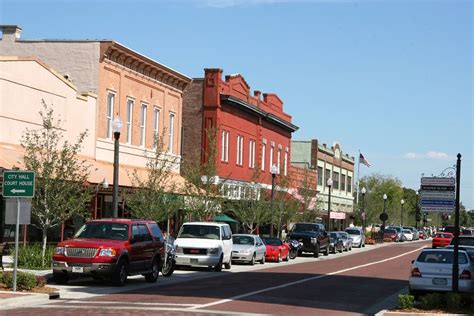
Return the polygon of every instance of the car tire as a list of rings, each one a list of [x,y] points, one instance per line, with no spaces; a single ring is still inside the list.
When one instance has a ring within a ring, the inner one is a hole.
[[[289,251],[286,255],[286,256],[283,260],[287,262],[288,260],[289,262]]]
[[[328,256],[330,252],[329,245],[327,245],[324,253],[325,256]]]
[[[69,276],[65,273],[57,273],[53,272],[53,279],[54,283],[62,285],[67,284],[69,280]]]
[[[157,258],[154,258],[152,264],[152,272],[145,274],[145,278],[146,282],[153,283],[154,283],[157,281],[159,274],[160,269],[159,268],[159,262]]]
[[[361,245],[363,246],[361,247],[365,247],[365,243]]]
[[[432,248],[435,249],[437,248],[437,246],[433,245],[432,244]]]
[[[251,260],[250,259],[249,263],[252,267],[255,263],[256,254],[254,253]]]
[[[232,261],[230,258],[229,262],[224,264],[225,269],[230,270],[232,266]]]
[[[336,248],[333,248],[332,253],[335,254],[337,253]]]
[[[277,263],[283,262],[282,261],[281,250],[278,254]]]
[[[260,262],[260,264],[264,264],[266,259],[265,258],[266,254],[264,253],[262,258]]]
[[[213,270],[216,272],[221,272],[222,270],[223,260],[223,256],[222,254],[217,265],[213,267]]]
[[[126,260],[120,260],[117,265],[115,270],[112,275],[111,279],[113,284],[117,286],[123,286],[126,284],[128,276],[128,264]]]
[[[315,249],[313,256],[314,258],[318,258],[319,256],[320,247],[319,244],[316,244]]]

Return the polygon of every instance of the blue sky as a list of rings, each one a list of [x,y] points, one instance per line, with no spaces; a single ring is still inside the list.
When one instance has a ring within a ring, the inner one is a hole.
[[[473,2],[460,0],[417,1],[399,0],[360,1],[342,0],[198,0],[130,1],[42,1],[0,0],[0,24],[21,24],[24,39],[64,38],[69,39],[114,39],[191,77],[202,77],[204,67],[221,67],[225,73],[241,73],[253,89],[277,93],[285,103],[285,111],[293,116],[293,122],[301,128],[293,137],[298,140],[316,138],[329,145],[338,140],[345,152],[355,156],[361,151],[373,166],[369,169],[361,165],[361,176],[375,172],[394,176],[402,180],[404,187],[419,188],[421,174],[438,175],[442,170],[455,164],[457,152],[462,153],[461,200],[468,208],[474,209],[473,121]]]

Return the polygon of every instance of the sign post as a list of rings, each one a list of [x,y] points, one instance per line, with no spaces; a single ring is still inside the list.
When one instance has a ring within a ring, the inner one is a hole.
[[[4,171],[3,176],[3,186],[2,195],[6,198],[17,198],[17,207],[15,229],[15,255],[14,260],[13,283],[13,291],[16,292],[17,284],[18,253],[19,233],[20,211],[21,208],[20,197],[27,198],[31,198],[34,196],[35,186],[35,173],[32,171]]]

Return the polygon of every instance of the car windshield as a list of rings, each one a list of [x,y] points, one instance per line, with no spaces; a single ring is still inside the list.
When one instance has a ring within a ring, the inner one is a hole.
[[[451,234],[443,233],[437,233],[435,236],[435,238],[452,238],[452,235]]]
[[[439,263],[452,264],[453,262],[453,251],[441,251],[430,250],[426,251],[423,251],[419,256],[416,261],[426,263]],[[467,257],[465,253],[459,252],[458,260],[458,264],[465,264],[469,261],[467,261]]]
[[[356,229],[347,229],[346,232],[351,235],[361,235],[361,231]]]
[[[403,232],[403,233],[410,234],[412,233],[412,231],[408,229],[404,229]]]
[[[300,224],[295,224],[292,230],[292,232],[314,232],[319,231],[319,226],[315,224],[306,223],[308,224],[298,223]]]
[[[331,238],[337,238],[338,236],[339,235],[335,232],[331,232],[330,235]]]
[[[211,239],[220,240],[220,229],[218,226],[204,225],[183,225],[178,235],[178,238],[190,238],[207,239]]]
[[[254,245],[254,238],[249,236],[242,236],[234,235],[232,238],[234,246],[235,244],[242,245]]]
[[[282,241],[280,239],[276,238],[263,238],[263,243],[264,241],[265,245],[276,246],[280,246],[282,245]]]
[[[349,238],[347,233],[343,232],[339,232],[341,233],[338,233],[339,237],[343,239],[347,239]]]
[[[128,240],[129,225],[121,223],[99,222],[93,222],[91,223],[87,223],[80,228],[78,232],[74,236],[74,238],[95,238],[100,239],[123,240]]]
[[[461,245],[468,246],[474,246],[474,238],[464,238],[460,237],[458,238],[460,247]],[[452,243],[455,241],[453,240],[451,243]]]
[[[399,227],[390,227],[388,228],[393,229],[397,231],[397,232],[401,232],[401,228]]]
[[[392,229],[385,229],[384,233],[389,234],[396,234],[396,230]]]

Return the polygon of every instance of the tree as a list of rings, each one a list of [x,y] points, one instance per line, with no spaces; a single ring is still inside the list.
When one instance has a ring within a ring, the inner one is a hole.
[[[89,176],[89,166],[85,160],[79,160],[78,155],[82,147],[83,142],[87,135],[87,130],[79,134],[75,144],[63,140],[63,131],[61,127],[61,120],[54,120],[53,109],[47,106],[44,100],[41,101],[43,109],[39,112],[42,122],[42,128],[34,130],[27,129],[23,134],[20,142],[25,151],[24,156],[24,164],[26,169],[36,172],[36,182],[35,195],[32,201],[32,214],[35,221],[33,225],[42,231],[42,250],[43,264],[46,248],[48,231],[76,215],[88,216],[87,205],[91,200],[92,192],[84,186]]]
[[[179,209],[183,208],[183,197],[177,193],[179,188],[174,180],[174,170],[180,159],[168,154],[165,149],[165,145],[163,141],[164,137],[155,136],[154,140],[156,149],[151,156],[147,157],[146,168],[146,173],[144,178],[136,168],[129,176],[134,187],[132,193],[125,195],[126,203],[131,209],[133,215],[140,218],[154,220],[158,222],[166,220],[171,216]]]

